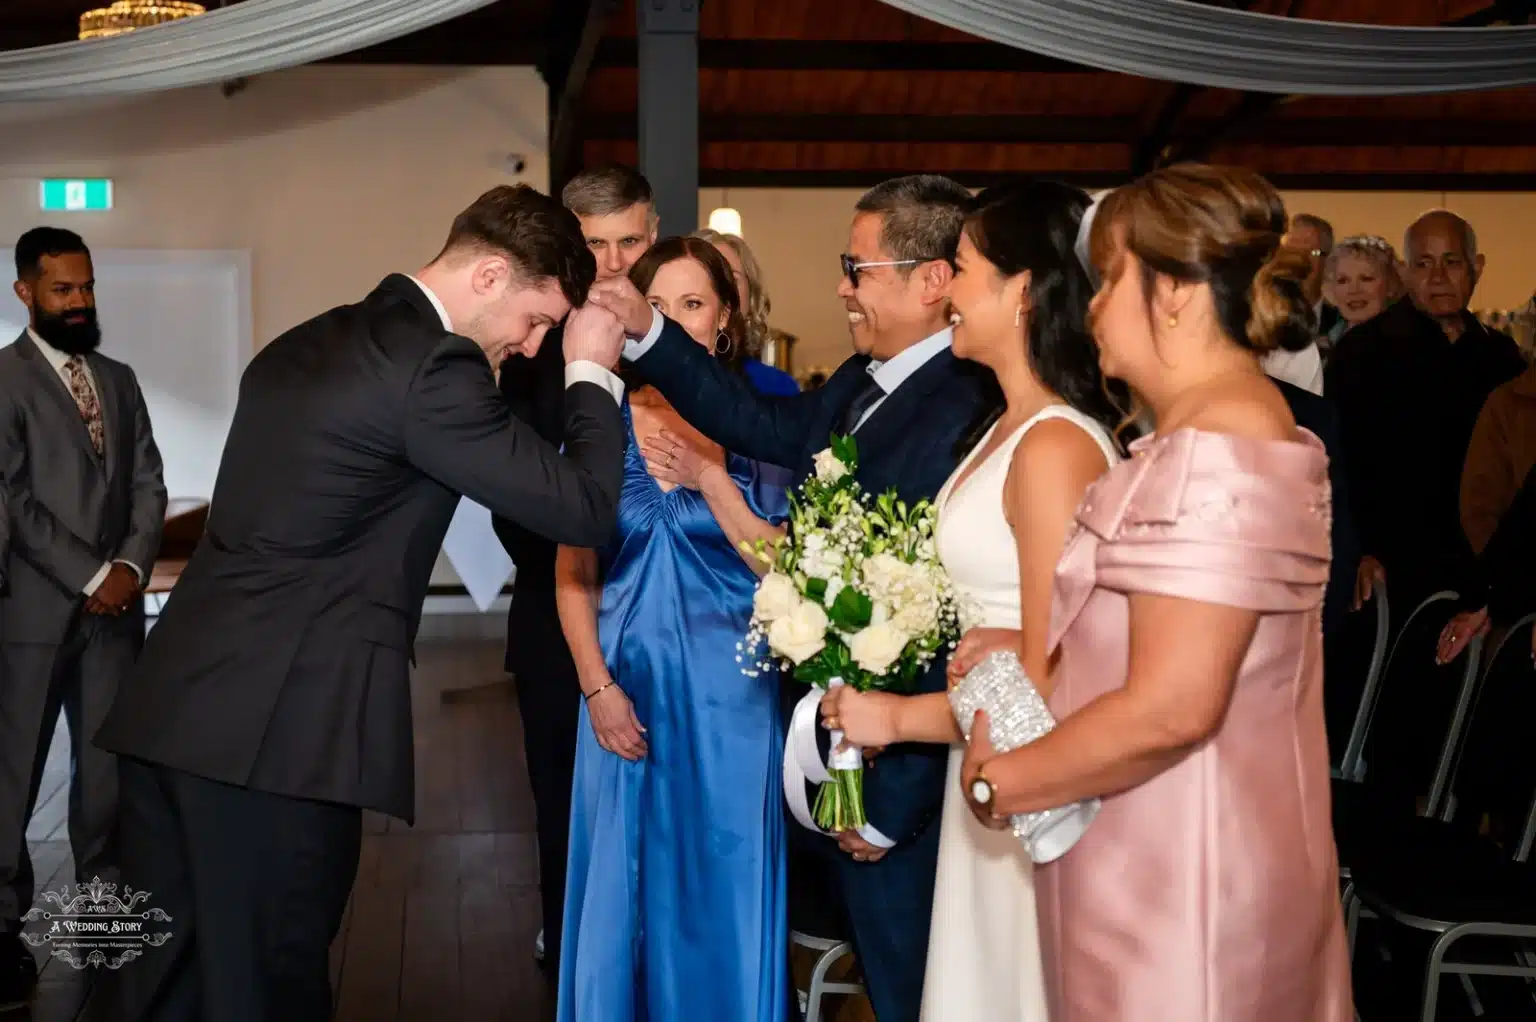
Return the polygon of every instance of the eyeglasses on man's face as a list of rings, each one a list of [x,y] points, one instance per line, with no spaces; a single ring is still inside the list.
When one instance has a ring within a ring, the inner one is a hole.
[[[911,259],[901,260],[857,262],[854,256],[843,253],[840,257],[842,271],[854,289],[858,288],[860,271],[871,268],[915,265],[934,260],[930,259]]]

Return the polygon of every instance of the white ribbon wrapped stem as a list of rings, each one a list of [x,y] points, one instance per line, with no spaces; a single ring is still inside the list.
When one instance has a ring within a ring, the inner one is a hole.
[[[840,730],[830,730],[831,745],[827,759],[827,770],[856,770],[862,767],[862,752],[858,747],[844,744],[844,733]],[[828,682],[828,691],[846,684],[841,677],[833,677]]]
[[[830,836],[836,836],[816,823],[812,805],[806,793],[806,782],[821,784],[831,782],[830,769],[858,769],[862,764],[862,752],[856,747],[837,751],[844,738],[840,731],[831,732],[832,749],[824,762],[815,736],[820,719],[821,689],[811,689],[796,705],[791,716],[782,768],[783,792],[792,817],[799,825],[810,831]],[[872,826],[866,825],[856,832],[867,842],[879,848],[893,848],[894,842]],[[842,679],[831,679],[829,687],[843,684]]]

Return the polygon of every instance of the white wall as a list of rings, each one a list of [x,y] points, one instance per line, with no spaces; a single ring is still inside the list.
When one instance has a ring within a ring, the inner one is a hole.
[[[93,253],[98,307],[110,313],[102,318],[103,350],[135,368],[164,464],[164,480],[171,497],[210,498],[226,437],[235,410],[240,375],[251,352],[249,256],[246,252],[97,249]],[[18,302],[0,307],[0,341],[8,343],[27,325],[27,314]],[[0,249],[0,266],[12,264],[14,249]]]
[[[546,189],[546,89],[532,68],[315,67],[254,78],[246,90],[227,99],[213,86],[133,98],[70,103],[0,104],[0,244],[44,222],[77,230],[96,249],[208,249],[248,251],[251,265],[251,336],[256,347],[318,312],[361,297],[389,272],[415,270],[438,250],[454,215],[485,188],[515,179]],[[44,214],[38,210],[38,179],[45,177],[106,177],[115,180],[114,210],[102,213]],[[523,154],[528,169],[517,179],[504,170],[508,153]],[[105,345],[112,345],[110,294],[101,295]],[[455,583],[452,569],[441,561],[434,582]]]
[[[387,272],[415,270],[437,252],[454,214],[486,188],[514,179],[502,169],[507,152],[527,156],[526,182],[546,188],[546,90],[532,68],[315,67],[254,78],[246,90],[226,100],[214,86],[133,98],[65,104],[0,104],[0,239],[11,239],[29,227],[48,222],[78,230],[96,248],[249,249],[253,273],[253,334],[257,345],[326,308],[362,297]],[[108,177],[115,180],[115,209],[102,213],[44,214],[37,209],[39,177]]]

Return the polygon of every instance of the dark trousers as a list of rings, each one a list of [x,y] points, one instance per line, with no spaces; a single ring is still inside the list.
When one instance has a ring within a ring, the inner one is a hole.
[[[516,690],[523,727],[524,751],[535,805],[546,966],[557,967],[561,942],[572,795],[581,691],[567,653],[562,664],[556,657],[545,657],[539,666],[528,664],[516,673]]]
[[[879,1022],[919,1022],[937,865],[939,821],[934,819],[917,839],[893,848],[876,863],[859,863],[827,841],[836,861],[837,876],[853,930],[855,950],[864,975],[868,994]]]
[[[361,812],[358,808],[276,795],[215,782],[167,768],[125,759],[122,763],[121,851],[123,883],[150,892],[149,904],[172,916],[165,925],[173,939],[117,973],[98,992],[114,1006],[98,1017],[116,1022],[325,1022],[333,1013],[327,951],[339,928],[356,874],[361,840]]]
[[[26,838],[27,825],[36,806],[44,768],[60,713],[64,713],[71,747],[68,829],[77,881],[117,881],[116,829],[118,806],[117,758],[96,748],[90,741],[113,702],[119,679],[130,671],[142,638],[142,618],[136,614],[113,619],[81,613],[59,644],[0,642],[0,930],[19,931],[19,918],[33,906],[35,881]]]

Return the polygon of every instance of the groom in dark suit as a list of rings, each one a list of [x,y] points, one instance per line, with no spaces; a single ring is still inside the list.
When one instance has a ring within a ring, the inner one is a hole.
[[[645,379],[657,386],[685,420],[728,449],[769,463],[795,467],[798,482],[811,473],[814,454],[827,447],[832,433],[853,433],[859,450],[858,481],[876,495],[893,487],[906,502],[934,498],[956,465],[961,447],[992,407],[986,372],[951,353],[946,293],[970,193],[943,176],[921,175],[890,180],[864,195],[856,206],[838,294],[845,304],[855,353],[818,390],[787,397],[767,398],[724,368],[678,326],[652,310],[626,281],[599,282],[590,300],[618,315],[632,341],[624,354]],[[921,1000],[948,749],[937,745],[907,745],[882,751],[864,780],[869,827],[817,842],[837,859],[837,872],[871,999],[880,1022],[917,1022]],[[942,661],[920,681],[927,692],[944,689]]]
[[[564,330],[566,395],[563,454],[510,414],[493,375],[505,356],[535,354],[546,331],[584,301],[596,271],[574,214],[530,188],[501,186],[485,194],[456,219],[441,254],[414,276],[391,275],[358,304],[340,307],[288,332],[260,351],[246,370],[215,488],[207,528],[96,741],[122,757],[122,878],[173,917],[171,942],[118,973],[125,985],[113,1021],[322,1022],[331,1014],[327,953],[350,893],[359,858],[362,807],[412,822],[415,809],[409,661],[432,566],[461,494],[538,533],[571,545],[598,545],[614,528],[625,438],[614,374],[623,334],[615,317],[600,308],[577,309]]]

